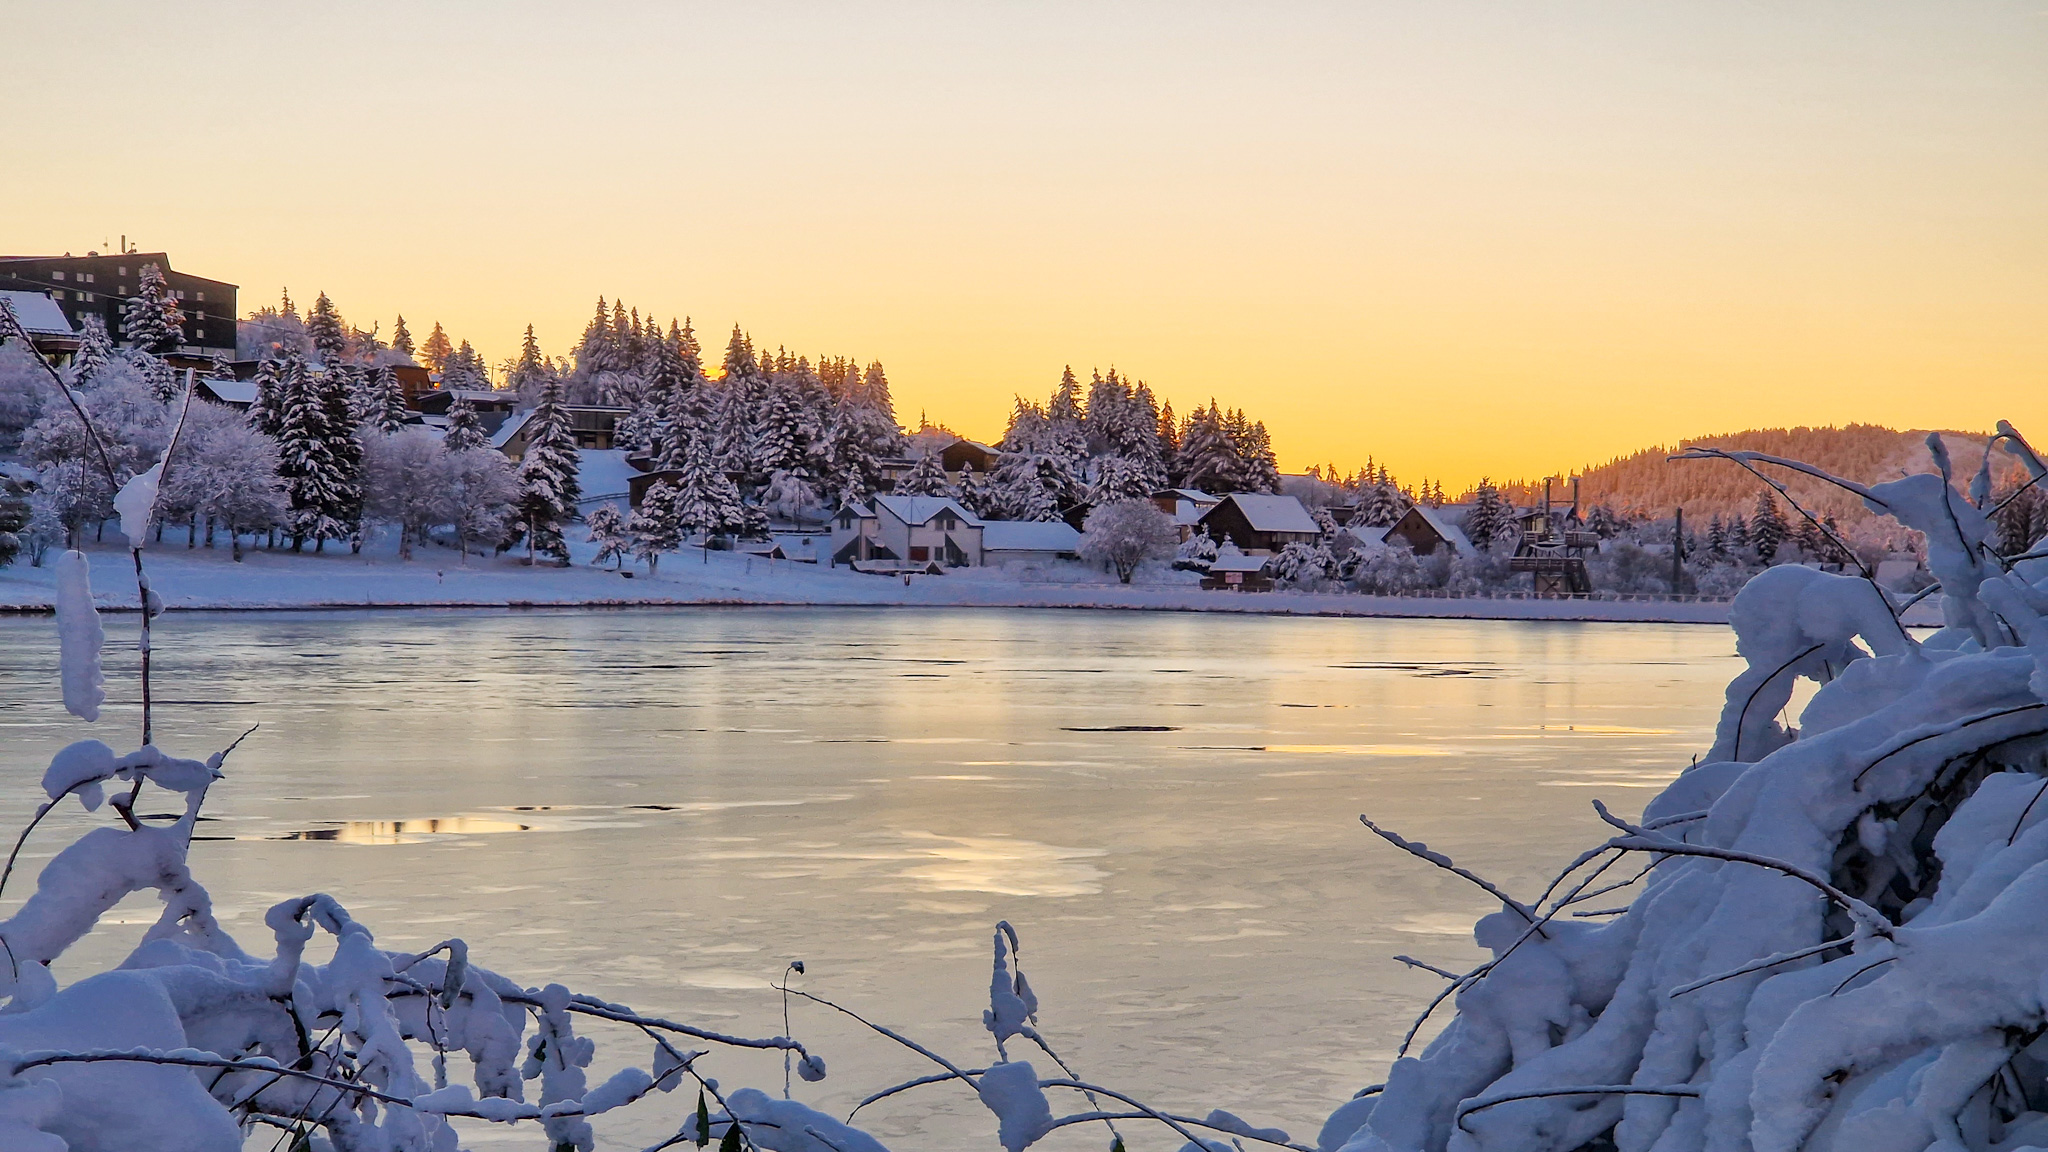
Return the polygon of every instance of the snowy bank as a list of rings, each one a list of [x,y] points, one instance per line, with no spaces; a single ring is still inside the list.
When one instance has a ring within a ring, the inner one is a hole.
[[[653,577],[640,569],[629,578],[604,567],[527,567],[516,557],[478,558],[459,565],[452,549],[423,549],[412,562],[397,561],[384,546],[354,556],[339,548],[320,555],[251,550],[239,564],[222,552],[164,544],[149,553],[153,587],[168,610],[425,607],[766,605],[1058,607],[1296,615],[1701,623],[1726,623],[1729,604],[1722,602],[1419,598],[1338,593],[1206,591],[1189,584],[1052,581],[1035,570],[977,569],[903,580],[740,554],[686,552],[670,556]],[[0,570],[0,610],[49,611],[57,603],[57,569],[18,565]],[[132,610],[136,597],[128,553],[109,546],[88,551],[100,607]],[[1060,575],[1094,575],[1074,568]]]

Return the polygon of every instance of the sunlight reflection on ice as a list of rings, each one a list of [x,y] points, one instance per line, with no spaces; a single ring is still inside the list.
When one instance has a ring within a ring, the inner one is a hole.
[[[953,892],[990,892],[1003,895],[1057,897],[1099,894],[1106,872],[1080,860],[1107,855],[1103,849],[1064,848],[1027,840],[989,837],[947,837],[918,831],[903,835],[918,842],[912,853],[929,858],[934,862],[913,867],[897,873],[928,891]]]

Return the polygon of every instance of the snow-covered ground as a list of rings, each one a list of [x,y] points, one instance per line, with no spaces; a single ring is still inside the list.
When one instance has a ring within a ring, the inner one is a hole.
[[[146,553],[154,589],[170,609],[445,606],[751,604],[1080,607],[1280,614],[1726,623],[1726,603],[1618,601],[1443,599],[1290,592],[1246,593],[1201,590],[1188,573],[1149,572],[1156,582],[1123,586],[1078,564],[1046,570],[974,569],[904,580],[730,553],[689,551],[665,558],[654,576],[639,567],[631,577],[588,565],[588,545],[576,544],[576,566],[527,568],[520,555],[459,561],[452,548],[422,548],[412,562],[400,562],[389,541],[374,541],[358,556],[332,546],[325,554],[250,551],[236,564],[225,548],[188,550],[174,533]],[[45,609],[55,606],[55,556],[40,569],[21,562],[0,571],[0,609]],[[134,607],[136,594],[128,553],[109,544],[88,549],[96,598],[103,607]]]

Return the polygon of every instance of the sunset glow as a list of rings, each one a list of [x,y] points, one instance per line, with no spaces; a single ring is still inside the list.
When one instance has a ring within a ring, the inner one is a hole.
[[[906,424],[923,412],[970,436],[999,437],[1015,392],[1043,398],[1066,364],[1135,374],[1182,410],[1212,396],[1268,422],[1284,468],[1385,461],[1404,479],[1528,476],[1695,434],[1766,425],[1864,422],[1977,429],[2003,417],[2048,437],[2048,8],[2041,3],[1520,5],[1454,2],[1359,5],[485,4],[291,6],[11,4],[6,19],[12,162],[0,166],[0,232],[10,253],[85,252],[125,235],[192,272],[239,283],[243,308],[327,290],[352,323],[435,323],[502,360],[532,322],[549,354],[566,355],[600,294],[664,317],[689,315],[714,350],[736,322],[770,347],[883,361]]]

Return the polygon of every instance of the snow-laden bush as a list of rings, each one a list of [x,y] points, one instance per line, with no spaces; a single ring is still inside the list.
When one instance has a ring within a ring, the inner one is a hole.
[[[1447,983],[1458,1014],[1420,1055],[1402,1053],[1382,1090],[1368,1090],[1331,1116],[1318,1147],[1347,1152],[1799,1152],[1998,1152],[2048,1143],[2048,744],[2048,561],[2002,559],[1992,550],[1988,469],[1958,491],[1939,439],[1929,438],[1939,471],[1867,487],[1823,476],[1926,539],[1946,626],[1922,639],[1898,623],[1903,604],[1865,577],[1781,565],[1755,576],[1736,599],[1730,616],[1747,668],[1730,684],[1712,748],[1630,822],[1599,809],[1617,835],[1583,854],[1535,899],[1519,900],[1460,870],[1502,900],[1503,910],[1479,921],[1474,936],[1494,959]],[[2048,469],[2006,424],[1995,439],[2040,479]],[[1821,684],[1793,728],[1779,720],[1802,676]],[[1759,471],[1764,464],[1817,472],[1763,455],[1696,450]],[[1386,839],[1443,868],[1451,860],[1375,827]],[[1642,883],[1623,909],[1609,893]]]
[[[1170,555],[1176,545],[1176,533],[1172,520],[1146,498],[1124,498],[1100,505],[1088,513],[1079,547],[1080,555],[1089,560],[1110,565],[1121,583],[1129,584],[1132,576],[1145,561]]]
[[[1364,550],[1352,570],[1352,580],[1359,591],[1370,594],[1397,595],[1416,591],[1431,585],[1429,574],[1413,551],[1404,544],[1398,543]]]

